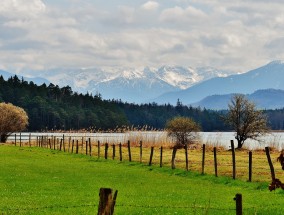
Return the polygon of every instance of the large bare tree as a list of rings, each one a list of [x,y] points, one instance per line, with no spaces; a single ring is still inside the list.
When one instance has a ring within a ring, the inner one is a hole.
[[[168,136],[172,137],[175,141],[175,144],[173,148],[172,159],[172,169],[176,168],[175,167],[175,158],[177,150],[181,148],[185,148],[186,145],[194,142],[196,139],[198,135],[197,133],[200,129],[199,125],[190,118],[184,117],[177,117],[168,121],[166,125],[166,130],[168,134]]]
[[[11,133],[21,131],[25,129],[27,127],[28,123],[28,117],[25,111],[21,108],[9,103],[0,103],[0,142],[6,142],[7,139]]]
[[[255,104],[247,99],[244,95],[238,94],[232,97],[231,102],[228,106],[229,111],[224,120],[234,129],[235,133],[235,139],[237,140],[238,144],[237,148],[241,148],[246,140],[249,139],[259,140],[259,137],[268,133],[269,129],[267,125],[267,119],[263,112],[263,111],[257,109]]]

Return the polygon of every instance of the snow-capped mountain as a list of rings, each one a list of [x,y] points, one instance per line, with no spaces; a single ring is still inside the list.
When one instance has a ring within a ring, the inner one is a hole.
[[[264,66],[246,73],[224,77],[216,77],[199,83],[187,89],[176,92],[172,92],[166,93],[159,97],[154,99],[154,101],[161,104],[166,103],[170,103],[175,104],[178,98],[183,104],[190,104],[198,102],[202,99],[208,96],[213,95],[219,95],[235,93],[250,94],[260,89],[280,89],[284,90],[284,61],[274,61]]]
[[[94,68],[72,69],[63,69],[59,68],[55,69],[38,71],[23,71],[23,75],[31,75],[36,74],[47,79],[52,83],[59,85],[60,87],[68,85],[75,91],[84,93],[88,92],[94,95],[98,93],[101,94],[104,99],[120,99],[123,101],[138,103],[148,102],[161,95],[168,92],[175,92],[192,86],[202,81],[207,80],[213,77],[222,77],[232,73],[233,72],[219,70],[209,67],[205,67],[194,69],[190,67],[172,66],[164,66],[160,68],[152,68],[148,67],[142,68]]]

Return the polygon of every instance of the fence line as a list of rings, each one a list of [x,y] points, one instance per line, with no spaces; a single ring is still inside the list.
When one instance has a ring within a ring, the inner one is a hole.
[[[134,161],[142,163],[148,163],[148,165],[160,165],[161,168],[165,165],[170,165],[172,157],[168,149],[164,149],[161,147],[144,147],[141,140],[138,145],[133,145],[129,140],[124,143],[103,143],[98,140],[95,140],[85,136],[73,136],[77,138],[63,135],[58,137],[52,135],[40,136],[32,136],[31,134],[25,135],[29,138],[23,138],[23,136],[15,134],[14,143],[16,145],[33,147],[31,146],[41,147],[72,153],[76,152],[76,154],[85,154],[91,156],[101,157],[101,151],[104,151],[104,159],[118,159],[121,161]],[[204,143],[201,149],[202,155],[199,159],[197,155],[191,155],[190,151],[194,150],[199,151],[200,149],[188,149],[185,154],[186,157],[180,158],[180,154],[176,158],[176,163],[184,163],[186,170],[192,169],[199,171],[203,174],[208,173],[208,167],[210,173],[218,177],[219,174],[224,175],[224,170],[221,169],[232,167],[231,173],[234,180],[239,176],[244,176],[243,170],[248,169],[248,181],[252,181],[255,173],[260,170],[269,173],[270,170],[264,155],[265,151],[258,151],[255,157],[250,150],[247,154],[247,156],[239,155],[234,152],[234,150],[228,151],[223,151],[217,150],[215,146],[212,150],[207,151]],[[230,156],[231,153],[232,158],[232,162],[223,162],[222,156]],[[192,156],[199,161],[192,161],[191,156]],[[258,164],[262,160],[265,166]],[[225,170],[226,176],[229,174],[229,170]],[[259,156],[263,156],[265,158],[259,158]],[[232,141],[230,145],[234,145]],[[112,156],[108,156],[111,152]],[[251,163],[255,160],[254,164]]]

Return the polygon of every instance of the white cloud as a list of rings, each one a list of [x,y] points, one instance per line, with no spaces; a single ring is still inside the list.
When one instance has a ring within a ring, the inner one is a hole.
[[[21,16],[28,17],[32,17],[36,16],[41,13],[45,11],[46,8],[44,3],[40,0],[28,0],[30,1],[22,0],[1,0],[0,14],[4,16],[11,17],[17,17]]]
[[[146,10],[155,10],[159,7],[159,3],[158,3],[154,1],[147,1],[149,2],[144,3],[141,7]]]
[[[7,68],[33,68],[56,67],[123,66],[159,66],[170,63],[185,66],[214,66],[218,68],[231,69],[240,72],[255,68],[276,58],[284,57],[282,53],[284,29],[283,30],[284,18],[282,8],[283,4],[281,0],[259,1],[195,0],[134,1],[130,0],[118,1],[85,1],[73,0],[68,4],[62,0],[30,0],[2,0],[0,10],[0,66]]]

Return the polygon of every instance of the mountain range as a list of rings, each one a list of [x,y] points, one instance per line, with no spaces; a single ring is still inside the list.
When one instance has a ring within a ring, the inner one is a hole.
[[[162,104],[168,102],[174,104],[177,98],[184,104],[190,104],[198,102],[204,98],[211,95],[219,95],[235,93],[250,94],[260,89],[280,89],[284,90],[284,61],[274,61],[261,67],[242,74],[232,75],[225,77],[218,77],[207,80],[197,84],[184,90],[176,92],[172,92],[166,93],[156,98],[155,102]]]
[[[224,77],[233,73],[229,71],[218,70],[211,67],[204,67],[196,68],[176,66],[165,66],[158,68],[152,68],[148,67],[142,68],[95,68],[72,69],[63,69],[61,68],[35,71],[29,70],[22,71],[21,75],[29,77],[36,76],[45,78],[51,83],[59,85],[60,87],[68,85],[76,92],[96,94],[101,94],[104,99],[120,99],[123,101],[134,103],[147,103],[154,100],[161,95],[168,92],[175,92],[186,89],[202,81],[215,77]]]
[[[61,87],[69,85],[75,92],[83,93],[100,94],[103,99],[115,99],[137,104],[142,103],[154,102],[160,104],[165,104],[169,103],[175,105],[178,99],[182,104],[187,105],[198,106],[213,109],[222,109],[227,107],[228,102],[233,94],[238,93],[245,94],[251,99],[256,102],[259,107],[264,108],[279,108],[284,107],[282,103],[284,86],[284,61],[275,61],[256,69],[240,74],[236,74],[231,71],[220,70],[210,67],[204,67],[196,68],[176,66],[165,66],[158,68],[145,67],[143,68],[100,68],[96,67],[90,68],[79,68],[73,69],[61,68],[33,71],[35,70],[23,70],[19,76],[24,76],[25,80],[32,81],[37,84],[48,83],[58,84]],[[15,74],[0,70],[0,73],[6,78]]]

